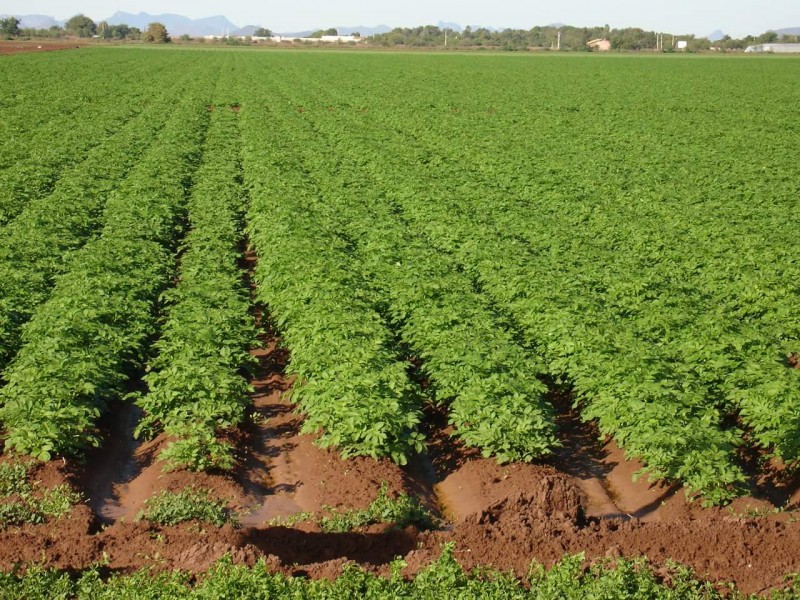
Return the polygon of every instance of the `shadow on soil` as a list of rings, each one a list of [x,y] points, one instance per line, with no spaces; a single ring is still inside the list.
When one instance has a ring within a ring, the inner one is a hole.
[[[335,533],[307,532],[285,527],[274,527],[267,529],[254,529],[246,531],[244,541],[253,545],[265,554],[278,556],[283,564],[309,564],[338,559],[345,559],[367,564],[378,565],[388,564],[398,556],[404,556],[417,547],[418,535],[415,529],[399,530],[395,529],[379,533]]]
[[[101,526],[113,523],[122,513],[117,488],[135,479],[154,459],[159,446],[155,445],[148,449],[139,449],[143,442],[134,438],[134,431],[142,416],[142,410],[132,402],[119,401],[112,404],[101,420],[99,426],[104,433],[101,447],[87,451],[86,464],[91,465],[91,469],[82,469],[78,477],[78,482],[87,497],[87,503],[97,516]]]

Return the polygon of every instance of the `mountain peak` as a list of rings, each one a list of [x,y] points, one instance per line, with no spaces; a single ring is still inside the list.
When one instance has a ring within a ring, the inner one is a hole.
[[[231,34],[241,29],[222,15],[193,19],[178,14],[153,14],[142,12],[136,14],[119,11],[106,20],[111,25],[125,24],[141,29],[145,29],[149,23],[156,22],[162,23],[170,34],[174,36],[187,35],[194,36],[217,35]]]

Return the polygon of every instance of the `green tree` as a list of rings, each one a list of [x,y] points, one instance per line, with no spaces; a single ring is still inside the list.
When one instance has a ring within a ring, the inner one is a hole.
[[[69,19],[66,24],[66,30],[71,35],[75,35],[79,37],[91,37],[96,34],[97,27],[94,21],[82,14],[78,14]]]
[[[110,39],[112,36],[111,28],[107,21],[101,21],[97,26],[96,31],[100,38],[105,39]]]
[[[261,27],[257,29],[256,30],[253,35],[256,37],[270,37],[273,35],[271,30],[267,28]]]
[[[21,34],[19,26],[21,20],[13,16],[8,17],[0,20],[0,35],[7,37],[15,37]]]
[[[111,37],[115,39],[126,39],[131,32],[131,28],[127,24],[111,25],[109,31]]]
[[[335,36],[339,34],[336,28],[328,28],[330,29],[320,30],[314,31],[309,37],[316,38],[320,38],[324,36]]]
[[[150,23],[145,31],[142,35],[142,40],[151,43],[167,43],[171,41],[167,29],[163,24],[156,22]]]
[[[758,42],[763,44],[766,43],[773,43],[777,41],[779,37],[777,33],[773,31],[769,31],[762,34],[757,38]]]

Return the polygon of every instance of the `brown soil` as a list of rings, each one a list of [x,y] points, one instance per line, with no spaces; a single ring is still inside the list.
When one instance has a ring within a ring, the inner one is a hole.
[[[671,559],[692,567],[699,576],[714,582],[733,582],[746,592],[762,592],[782,586],[786,574],[800,571],[800,521],[795,522],[796,512],[774,512],[777,503],[792,508],[800,499],[800,482],[779,465],[759,463],[760,475],[752,479],[753,495],[723,509],[706,509],[687,501],[680,488],[630,478],[642,465],[626,458],[613,442],[599,442],[597,432],[569,410],[566,399],[556,397],[563,445],[546,463],[499,465],[456,441],[441,411],[429,408],[426,419],[429,452],[406,467],[363,458],[341,460],[335,452],[316,447],[314,435],[301,432],[302,420],[281,397],[292,383],[283,374],[288,356],[272,333],[263,335],[263,348],[254,351],[260,366],[254,379],[253,416],[233,439],[241,450],[238,469],[232,474],[164,473],[155,456],[170,441],[161,437],[146,443],[134,442],[131,433],[138,416],[135,408],[117,407],[115,422],[104,424],[108,440],[85,464],[52,460],[38,469],[34,478],[49,486],[66,482],[83,491],[88,499],[60,521],[0,531],[0,570],[34,562],[65,569],[81,569],[105,559],[112,570],[129,571],[145,566],[200,572],[227,553],[238,563],[251,564],[263,556],[274,571],[313,577],[335,577],[346,562],[354,561],[375,572],[387,573],[390,560],[404,556],[410,576],[438,557],[443,542],[456,542],[456,556],[465,567],[491,566],[525,576],[533,559],[550,566],[568,553],[584,552],[587,562],[645,555],[661,568]],[[443,518],[443,527],[433,532],[375,526],[347,534],[324,533],[314,524],[302,523],[293,527],[269,526],[269,520],[302,512],[319,512],[324,506],[363,508],[376,497],[384,481],[392,494],[411,493]],[[144,501],[161,489],[178,490],[189,485],[207,487],[242,514],[240,528],[188,523],[171,528],[135,521]]]
[[[315,436],[301,433],[302,420],[282,398],[290,383],[279,372],[285,361],[285,352],[278,347],[275,338],[265,337],[264,348],[253,352],[259,359],[261,368],[253,384],[255,391],[253,398],[255,413],[254,423],[247,428],[247,446],[249,450],[235,476],[257,501],[249,513],[243,517],[243,524],[250,526],[263,525],[272,519],[301,512],[320,512],[324,506],[358,508],[366,507],[378,494],[383,482],[387,483],[391,492],[398,493],[408,489],[407,477],[391,461],[360,458],[343,460],[332,450],[323,450],[314,445]]]
[[[84,46],[81,43],[73,42],[23,41],[15,41],[0,41],[0,55],[16,54],[26,52],[41,52],[59,50],[78,49]]]
[[[767,516],[748,518],[728,509],[703,509],[685,503],[677,493],[658,511],[660,520],[587,517],[585,493],[575,477],[543,465],[497,465],[494,461],[475,457],[451,442],[446,456],[433,451],[430,460],[434,497],[451,521],[439,531],[395,530],[380,525],[347,534],[322,533],[315,525],[304,523],[293,528],[265,526],[263,519],[304,510],[317,510],[326,504],[354,507],[366,505],[377,494],[381,481],[388,480],[395,491],[430,486],[415,476],[419,464],[404,470],[391,464],[358,459],[345,461],[313,446],[313,437],[291,431],[296,424],[284,406],[265,426],[286,431],[269,454],[254,453],[254,457],[270,459],[266,465],[269,481],[260,497],[247,487],[254,483],[220,475],[163,474],[151,463],[122,490],[150,488],[148,493],[121,493],[119,499],[120,511],[114,523],[101,526],[96,513],[87,505],[76,506],[68,518],[42,525],[14,528],[0,533],[0,569],[11,569],[17,564],[35,562],[66,569],[83,569],[107,556],[110,569],[128,571],[144,566],[201,571],[228,552],[236,562],[251,564],[263,556],[275,571],[323,578],[337,575],[346,561],[357,561],[372,571],[385,572],[391,559],[404,555],[411,575],[438,556],[442,542],[455,541],[459,560],[468,568],[486,564],[524,576],[533,558],[549,566],[568,553],[585,552],[587,562],[620,557],[647,556],[658,566],[672,559],[694,568],[700,576],[716,582],[734,581],[745,592],[765,591],[782,585],[784,575],[800,570],[800,524]],[[175,527],[161,527],[131,520],[142,500],[158,489],[178,489],[189,484],[206,486],[241,510],[257,499],[264,505],[243,519],[243,528],[214,527],[193,522]],[[49,486],[64,482],[79,486],[81,466],[55,461],[42,466],[34,478]],[[278,397],[272,391],[260,401],[262,410],[276,409],[265,399]],[[683,511],[668,508],[681,499]]]

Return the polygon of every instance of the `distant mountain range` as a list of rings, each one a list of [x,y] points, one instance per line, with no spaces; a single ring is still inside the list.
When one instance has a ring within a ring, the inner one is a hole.
[[[789,28],[774,30],[774,31],[780,35],[800,35],[800,27],[792,27],[794,28]]]
[[[156,22],[163,23],[170,35],[177,36],[187,34],[191,36],[220,35],[238,35],[239,27],[222,15],[196,19],[192,19],[178,14],[161,14],[155,15],[142,12],[136,14],[124,12],[117,12],[106,20],[111,25],[125,24],[144,30],[149,23]]]
[[[144,30],[150,22],[159,22],[165,25],[170,34],[176,36],[187,34],[192,36],[221,35],[245,36],[252,35],[262,25],[248,25],[244,27],[239,27],[222,15],[198,19],[191,19],[180,15],[170,14],[155,15],[142,12],[138,14],[118,12],[106,20],[112,25],[124,23]],[[380,25],[375,27],[361,26],[342,26],[336,28],[340,35],[349,35],[358,31],[363,37],[391,31],[390,27],[386,25]],[[317,29],[310,29],[305,31],[293,32],[274,32],[275,34],[290,37],[307,37]]]
[[[13,15],[20,19],[20,28],[48,29],[53,26],[64,26],[65,21],[59,21],[50,16],[42,15],[27,15],[23,16],[17,15]],[[5,18],[10,15],[0,14],[0,18]]]

